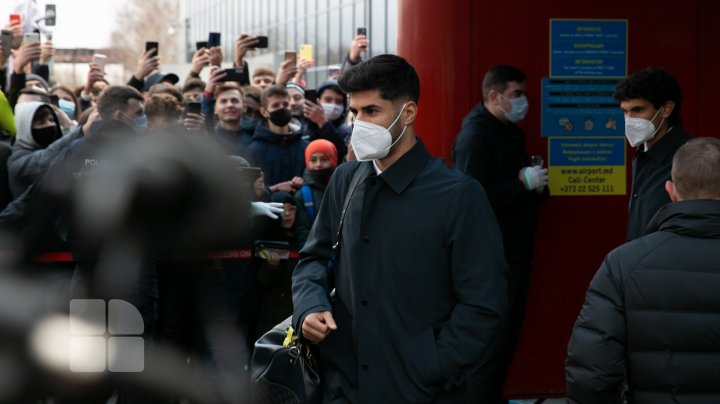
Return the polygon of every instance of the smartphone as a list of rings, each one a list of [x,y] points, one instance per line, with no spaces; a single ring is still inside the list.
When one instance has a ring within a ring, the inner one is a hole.
[[[152,49],[154,49],[156,50],[154,56],[158,56],[159,54],[159,43],[155,41],[149,41],[145,43],[145,50],[146,52]]]
[[[256,240],[255,243],[255,247],[256,257],[263,259],[269,258],[271,254],[277,254],[279,259],[288,259],[290,255],[291,248],[288,242],[275,241],[267,240]]]
[[[217,46],[221,46],[221,33],[217,32],[211,32],[209,33],[208,42],[208,48],[216,47]]]
[[[13,32],[8,30],[2,30],[2,33],[0,37],[0,41],[2,45],[3,53],[4,56],[7,57],[11,54],[12,43],[13,39]]]
[[[46,4],[45,11],[45,18],[46,16],[45,25],[48,26],[55,26],[56,24],[56,5],[54,4]]]
[[[10,24],[17,23],[17,24],[21,24],[21,14],[15,13],[14,14],[10,14],[9,18]]]
[[[50,94],[49,96],[50,100],[50,104],[56,106],[56,107],[59,106],[59,99],[58,95],[54,94]]]
[[[317,99],[317,91],[314,89],[306,89],[304,95],[305,99],[311,102],[315,103]]]
[[[358,29],[357,27],[357,33],[358,37],[360,35],[367,37],[367,28],[363,27],[359,27]]]
[[[33,32],[31,33],[25,33],[23,37],[23,42],[32,43],[36,42],[40,42],[40,38],[39,33]]]
[[[103,72],[104,72],[107,56],[103,54],[93,54],[93,63],[96,64],[99,69]]]
[[[230,68],[224,69],[226,76],[219,80],[219,82],[236,82],[242,85],[246,85],[250,84],[248,76],[244,68],[240,67],[241,68]]]
[[[188,102],[186,108],[186,112],[189,113],[201,115],[201,104],[198,102]]]
[[[208,49],[208,42],[206,41],[197,41],[196,44],[196,50],[199,50],[203,48]]]
[[[307,61],[313,60],[313,45],[311,44],[302,44],[300,47],[299,57]]]
[[[268,48],[268,37],[266,36],[257,36],[258,41],[256,45],[254,47],[257,49],[264,48]]]
[[[39,43],[40,41],[40,37],[39,33],[33,32],[31,33],[25,33],[23,37],[23,42],[24,42],[28,44],[35,43]]]
[[[296,66],[297,62],[297,53],[294,51],[286,51],[284,55],[284,59],[285,61],[290,60],[290,66]]]

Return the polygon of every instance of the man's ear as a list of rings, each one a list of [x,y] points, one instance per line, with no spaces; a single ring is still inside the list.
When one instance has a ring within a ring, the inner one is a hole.
[[[661,114],[662,118],[667,119],[669,118],[673,111],[675,106],[675,102],[673,101],[667,101],[663,106]]]
[[[269,119],[269,113],[266,109],[265,107],[261,106],[259,107],[259,111],[262,117],[266,119]]]
[[[672,202],[677,202],[679,199],[674,183],[670,180],[667,180],[665,184],[665,189],[669,196]]]
[[[404,114],[406,117],[404,120],[404,125],[411,126],[413,125],[417,115],[418,110],[418,106],[414,101],[410,101],[405,108],[405,110]]]

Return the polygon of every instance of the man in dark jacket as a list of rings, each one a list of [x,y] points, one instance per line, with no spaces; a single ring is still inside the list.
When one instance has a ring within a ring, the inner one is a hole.
[[[270,184],[270,191],[277,191],[294,192],[303,185],[302,177],[305,167],[304,150],[308,143],[302,139],[302,132],[292,132],[289,125],[292,115],[289,106],[289,95],[286,89],[280,86],[272,86],[262,92],[260,112],[267,121],[258,124],[255,135],[250,147],[256,165],[262,168],[266,184]]]
[[[330,183],[314,226],[301,253],[301,259],[293,275],[294,325],[303,338],[318,344],[323,377],[323,396],[326,403],[376,403],[483,402],[482,397],[469,398],[465,380],[468,370],[486,356],[498,335],[505,312],[505,267],[499,230],[484,192],[478,183],[432,158],[414,132],[413,125],[418,113],[419,79],[415,70],[406,60],[394,55],[380,55],[351,68],[341,78],[340,85],[350,96],[350,110],[356,117],[352,142],[358,161],[339,166]],[[329,277],[328,265],[338,233],[344,203],[356,172],[360,176],[349,202],[342,229],[339,254]],[[334,287],[336,292],[332,302],[329,293]]]
[[[633,160],[633,174],[626,240],[630,241],[643,235],[648,224],[659,208],[670,201],[664,189],[665,181],[669,179],[673,156],[676,150],[691,138],[680,125],[681,91],[678,83],[669,73],[661,69],[651,67],[639,71],[618,84],[613,97],[619,101],[625,117],[625,133],[630,145],[638,148]]]
[[[623,386],[627,385],[625,401],[635,403],[720,403],[720,363],[716,354],[720,351],[720,269],[720,183],[716,178],[720,168],[720,140],[713,138],[697,138],[679,148],[672,161],[671,181],[666,182],[665,188],[672,203],[663,206],[651,221],[645,236],[624,245],[609,253],[589,286],[584,305],[575,325],[569,344],[566,365],[567,396],[569,401],[585,404],[623,402]]]
[[[347,152],[346,142],[350,134],[350,128],[344,124],[345,120],[347,105],[347,95],[341,90],[336,81],[332,80],[327,80],[320,85],[317,90],[317,102],[306,100],[303,111],[307,124],[306,135],[309,141],[320,139],[328,140],[334,144],[338,152],[338,156],[344,156]]]
[[[16,105],[15,114],[17,131],[15,144],[7,163],[8,169],[10,190],[13,198],[17,198],[34,182],[45,173],[52,159],[62,150],[76,140],[82,137],[82,129],[78,126],[67,135],[63,137],[59,122],[55,113],[49,105],[39,102],[27,102]]]
[[[483,102],[478,104],[463,120],[462,127],[453,145],[454,160],[459,170],[480,182],[485,190],[502,232],[506,258],[509,267],[508,278],[508,321],[505,353],[498,360],[498,366],[503,369],[498,373],[499,380],[485,383],[478,380],[478,384],[471,383],[471,388],[484,389],[489,384],[495,392],[494,402],[500,402],[508,366],[513,357],[522,326],[529,287],[535,235],[537,226],[539,204],[546,198],[547,170],[539,166],[528,167],[529,161],[524,145],[524,133],[517,124],[523,119],[528,109],[526,94],[525,74],[514,66],[499,65],[491,68],[483,79]]]

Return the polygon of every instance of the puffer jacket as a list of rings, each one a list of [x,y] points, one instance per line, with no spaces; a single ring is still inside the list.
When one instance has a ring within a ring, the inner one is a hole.
[[[55,141],[46,148],[42,148],[32,137],[32,121],[38,109],[46,104],[39,102],[18,103],[15,109],[15,115],[17,131],[15,144],[7,163],[9,184],[12,197],[17,198],[37,179],[44,174],[53,158],[63,149],[76,140],[82,137],[81,127],[74,128],[71,132]],[[62,134],[62,130],[54,113],[58,134]]]
[[[625,379],[627,383],[625,398],[628,403],[720,403],[720,240],[720,200],[689,200],[667,204],[661,208],[651,222],[646,235],[614,250],[607,256],[591,283],[581,312],[577,320],[569,343],[566,364],[567,397],[569,402],[586,404],[599,403],[620,403]]]

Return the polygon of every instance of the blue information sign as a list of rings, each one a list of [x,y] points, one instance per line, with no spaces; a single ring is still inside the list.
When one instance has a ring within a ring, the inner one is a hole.
[[[566,136],[624,136],[624,125],[623,114],[618,102],[612,97],[618,79],[556,79],[542,78],[542,98],[541,135],[545,137]]]
[[[550,77],[627,77],[627,38],[628,24],[627,20],[576,20],[550,19]]]

